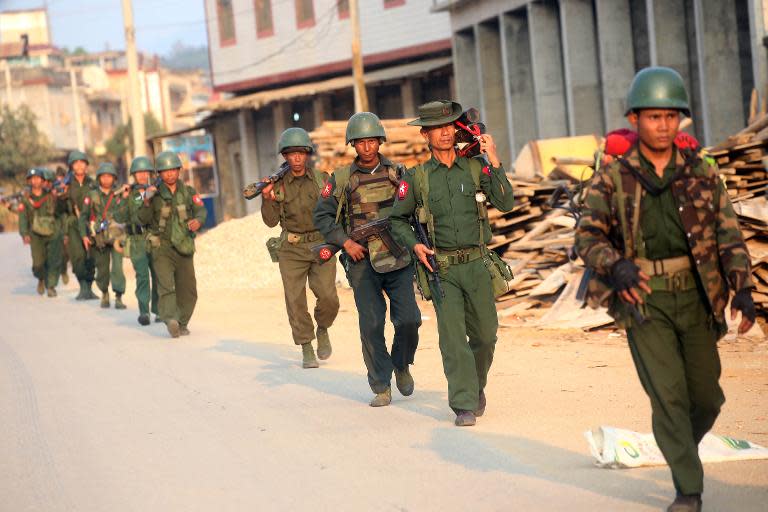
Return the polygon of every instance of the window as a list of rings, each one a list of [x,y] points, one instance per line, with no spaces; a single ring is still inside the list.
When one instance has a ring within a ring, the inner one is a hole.
[[[220,47],[234,45],[236,41],[234,15],[232,0],[216,0]]]
[[[258,36],[259,38],[272,36],[274,33],[272,15],[271,0],[254,0],[254,4],[256,19],[257,38]]]
[[[384,0],[384,6],[385,8],[389,8],[401,6],[405,4],[405,0]]]
[[[344,19],[349,18],[350,13],[349,12],[349,0],[337,0],[338,15],[340,19]]]
[[[295,0],[296,9],[297,25],[299,29],[311,27],[315,25],[315,20],[314,9],[312,0]]]

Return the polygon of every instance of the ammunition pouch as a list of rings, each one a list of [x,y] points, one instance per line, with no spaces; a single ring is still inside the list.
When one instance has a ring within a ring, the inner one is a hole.
[[[279,262],[279,252],[284,240],[282,236],[278,237],[274,237],[267,239],[266,246],[270,256],[271,260],[275,263]]]
[[[56,230],[56,218],[49,216],[45,216],[38,214],[34,214],[31,229],[34,234],[41,236],[51,236],[55,234]]]
[[[513,275],[511,269],[507,263],[495,252],[486,248],[484,251],[483,262],[490,275],[494,294],[497,298],[509,292],[510,290],[509,282],[513,279]]]

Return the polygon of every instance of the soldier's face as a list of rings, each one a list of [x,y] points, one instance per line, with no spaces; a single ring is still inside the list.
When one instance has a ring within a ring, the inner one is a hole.
[[[308,157],[308,153],[302,150],[284,152],[283,156],[288,163],[293,173],[302,173],[305,169]]]
[[[173,186],[178,181],[180,169],[171,169],[165,170],[160,172],[161,179],[166,185]]]
[[[641,143],[652,150],[657,151],[665,151],[671,147],[679,130],[680,120],[680,114],[677,110],[663,109],[645,109],[638,112],[629,113],[628,120],[636,128]]]
[[[34,188],[41,188],[43,184],[43,180],[41,176],[34,175],[30,177],[29,182],[31,187]]]
[[[149,183],[150,177],[150,173],[147,171],[139,171],[134,174],[134,178],[136,182],[137,183],[141,185],[146,185]]]
[[[455,144],[456,127],[452,122],[447,124],[438,126],[422,128],[421,133],[424,138],[434,150],[445,151],[452,149]]]
[[[85,161],[81,160],[76,160],[78,161],[73,162],[72,167],[73,173],[78,176],[80,176],[84,175],[87,168],[87,164]]]
[[[111,188],[114,183],[114,176],[113,176],[109,174],[104,174],[100,176],[99,177],[99,183],[101,187],[107,189]]]
[[[379,138],[365,138],[363,139],[357,139],[353,141],[354,148],[361,162],[369,162],[375,159],[379,151],[380,146],[380,142]]]

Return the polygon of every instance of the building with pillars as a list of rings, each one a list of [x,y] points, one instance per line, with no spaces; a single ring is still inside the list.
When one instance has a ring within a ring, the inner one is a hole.
[[[462,104],[478,105],[507,162],[512,159],[529,139],[600,133],[627,125],[624,119],[624,99],[634,73],[645,66],[657,65],[673,67],[685,78],[691,96],[695,134],[707,144],[714,144],[742,128],[747,120],[751,90],[755,87],[765,98],[767,85],[765,35],[767,1],[761,0],[434,0],[433,10],[450,14],[457,95]]]

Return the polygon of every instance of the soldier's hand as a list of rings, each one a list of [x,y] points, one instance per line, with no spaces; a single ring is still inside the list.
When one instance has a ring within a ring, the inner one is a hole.
[[[491,135],[486,133],[478,136],[478,140],[480,144],[480,153],[487,155],[490,164],[495,168],[499,168],[501,164],[498,157],[496,145]]]
[[[187,226],[189,230],[189,231],[194,232],[198,231],[200,229],[201,225],[200,221],[196,219],[192,219],[187,222]]]
[[[734,321],[737,317],[737,312],[741,312],[742,318],[738,328],[738,334],[743,334],[750,330],[756,319],[756,309],[752,298],[750,289],[742,289],[735,294],[731,302],[731,320]]]
[[[121,194],[123,199],[127,199],[129,195],[130,191],[130,187],[128,184],[124,184],[126,185],[123,185]]]
[[[90,239],[87,237],[83,237],[82,239],[83,245],[86,251],[87,251],[90,249],[91,243]]]
[[[365,258],[365,254],[368,252],[366,248],[358,243],[351,239],[344,242],[343,247],[346,253],[351,257],[353,261],[358,262]]]
[[[416,244],[413,248],[413,253],[417,258],[430,272],[434,272],[434,270],[431,266],[428,261],[427,256],[435,254],[433,250],[428,248],[423,244]]]
[[[641,271],[637,265],[631,261],[626,259],[620,259],[615,263],[611,269],[611,278],[614,289],[618,292],[622,300],[633,305],[641,304],[644,302],[640,290],[651,295],[651,290],[647,283],[651,279],[648,275]]]
[[[69,236],[67,235],[66,234],[63,238],[63,243],[65,246],[68,245],[69,241]]]
[[[28,235],[27,235],[23,237],[23,241],[24,245],[29,245],[31,242],[31,237]]]
[[[274,201],[276,198],[274,190],[274,183],[269,183],[262,191],[262,197],[267,200]],[[270,180],[266,178],[262,181],[267,182]]]

